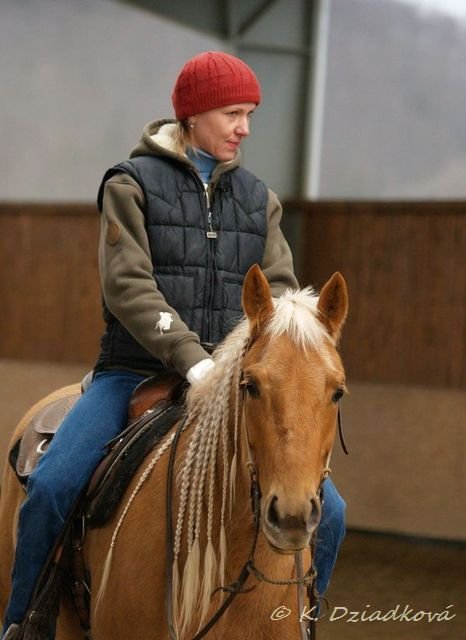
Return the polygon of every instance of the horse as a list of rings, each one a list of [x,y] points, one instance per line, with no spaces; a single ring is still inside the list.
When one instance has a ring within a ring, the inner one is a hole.
[[[318,490],[329,471],[328,465],[335,437],[339,401],[345,390],[345,373],[337,345],[348,310],[348,294],[343,276],[336,272],[317,294],[310,288],[288,291],[278,298],[272,298],[270,287],[258,265],[252,266],[244,279],[242,297],[244,317],[213,354],[215,365],[204,380],[187,391],[185,417],[165,437],[161,444],[145,458],[116,513],[104,527],[88,530],[84,544],[84,559],[90,575],[92,640],[154,639],[191,640],[219,609],[247,565],[249,579],[206,635],[213,640],[273,640],[302,638],[296,601],[298,553],[304,567],[312,567],[312,541],[322,513]],[[0,503],[0,615],[5,611],[10,585],[17,513],[24,494],[11,468],[6,464]],[[71,603],[63,596],[56,630],[56,640],[77,640],[84,637]],[[59,390],[33,407],[19,424],[11,441],[16,442],[30,417],[50,400],[77,392],[76,386]],[[251,493],[256,493],[255,507],[251,507]],[[274,616],[275,610],[292,614]]]

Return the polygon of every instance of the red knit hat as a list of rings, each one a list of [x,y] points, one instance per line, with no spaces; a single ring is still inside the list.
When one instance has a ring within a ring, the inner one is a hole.
[[[238,58],[226,53],[214,51],[209,51],[200,54],[187,61],[178,76],[172,95],[172,100],[177,120],[183,120],[198,113],[232,104],[248,102],[259,104],[261,99],[261,92],[259,83],[252,69],[244,62]]]

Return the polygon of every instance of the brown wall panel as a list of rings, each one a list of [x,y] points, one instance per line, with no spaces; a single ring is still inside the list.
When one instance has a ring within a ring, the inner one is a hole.
[[[58,205],[0,204],[0,291],[3,307],[0,317],[0,357],[63,362],[84,362],[92,364],[96,358],[99,338],[102,331],[100,292],[97,263],[97,247],[100,220],[95,207],[91,205]]]
[[[466,203],[454,202],[399,203],[341,202],[296,202],[287,204],[287,224],[290,229],[290,240],[294,249],[296,269],[303,284],[312,283],[319,287],[336,270],[340,270],[348,281],[351,309],[341,346],[349,375],[354,379],[378,382],[465,388],[466,379]]]
[[[336,269],[343,273],[349,285],[351,309],[341,345],[349,377],[362,381],[458,388],[466,387],[466,202],[395,202],[383,203],[361,202],[290,202],[285,205],[285,226],[295,257],[296,269],[302,284],[313,284],[319,288]],[[99,217],[93,205],[56,204],[52,205],[0,204],[0,293],[3,306],[0,316],[0,358],[94,363],[102,330],[97,255]]]

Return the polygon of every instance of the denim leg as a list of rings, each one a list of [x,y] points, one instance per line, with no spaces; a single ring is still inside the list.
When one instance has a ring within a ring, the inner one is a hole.
[[[50,446],[29,478],[27,489],[27,497],[20,510],[17,546],[12,577],[12,590],[4,622],[4,632],[12,622],[21,623],[27,610],[38,577],[60,533],[72,506],[103,456],[105,446],[108,441],[117,436],[126,425],[128,401],[136,386],[144,379],[141,375],[117,370],[98,373],[91,385],[70,412],[54,437]]]
[[[321,519],[317,532],[317,537],[314,562],[317,573],[317,590],[320,595],[324,594],[328,587],[336,561],[339,548],[345,536],[345,511],[346,505],[344,501],[337,491],[332,481],[328,477],[322,485],[323,497],[323,503]]]

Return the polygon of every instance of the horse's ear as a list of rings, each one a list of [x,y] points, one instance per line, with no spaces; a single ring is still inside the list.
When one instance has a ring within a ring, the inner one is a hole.
[[[338,339],[347,315],[348,309],[348,293],[346,283],[342,275],[337,271],[328,281],[321,290],[317,307],[320,314],[320,319],[327,329],[329,333],[333,338]]]
[[[245,277],[242,292],[242,305],[245,313],[249,320],[251,327],[251,336],[258,332],[260,328],[272,313],[274,309],[270,287],[266,278],[257,264],[254,264],[248,271]]]

